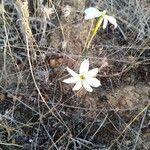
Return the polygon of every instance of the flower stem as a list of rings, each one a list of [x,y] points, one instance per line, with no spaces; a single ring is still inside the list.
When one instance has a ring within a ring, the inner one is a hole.
[[[100,16],[97,22],[92,34],[91,37],[88,42],[83,51],[84,58],[85,57],[86,57],[87,54],[92,41],[96,34],[102,23],[103,19],[103,18],[104,17]]]

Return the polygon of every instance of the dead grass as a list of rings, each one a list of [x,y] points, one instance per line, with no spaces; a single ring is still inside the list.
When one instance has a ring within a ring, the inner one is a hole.
[[[5,150],[27,150],[31,149],[42,150],[60,149],[64,150],[81,149],[101,150],[116,149],[127,150],[131,149],[136,150],[146,150],[150,149],[149,122],[150,113],[149,108],[150,91],[149,89],[150,83],[150,37],[150,3],[146,0],[102,0],[75,0],[34,0],[21,2],[21,0],[12,1],[8,0],[2,0],[0,6],[0,149]],[[88,56],[90,59],[91,67],[97,67],[101,70],[98,76],[102,83],[100,88],[95,89],[93,93],[89,93],[82,91],[75,93],[71,90],[72,86],[66,85],[61,82],[67,75],[66,66],[71,68],[77,70],[80,63],[83,58],[82,53],[88,36],[92,28],[91,21],[85,21],[83,15],[84,9],[90,6],[94,6],[102,10],[106,9],[108,13],[115,16],[118,22],[119,27],[115,30],[110,26],[104,31],[100,30],[91,44]],[[103,66],[107,61],[108,65]]]

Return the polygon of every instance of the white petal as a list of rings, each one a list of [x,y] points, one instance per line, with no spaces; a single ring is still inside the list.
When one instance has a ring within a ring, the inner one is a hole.
[[[82,74],[86,74],[88,72],[89,68],[89,61],[90,60],[86,59],[81,63],[79,73]]]
[[[75,91],[79,90],[82,86],[82,85],[81,81],[78,81],[73,88],[74,92]]]
[[[107,17],[106,19],[104,16],[103,23],[103,29],[106,29],[106,27],[108,23]]]
[[[89,7],[91,8],[87,8],[84,12],[85,12],[85,20],[91,19],[101,16],[102,13],[97,9],[93,7]]]
[[[115,18],[111,16],[108,16],[108,21],[115,26],[113,27],[116,28],[117,26],[117,22]]]
[[[96,76],[98,72],[98,68],[95,68],[89,71],[88,72],[86,75],[88,77],[95,77]]]
[[[83,86],[88,92],[92,92],[93,90],[90,86],[86,81],[83,81]]]
[[[76,83],[79,79],[75,77],[70,77],[72,78],[65,79],[61,82],[68,83]]]
[[[89,78],[85,81],[87,81],[89,85],[93,87],[97,87],[101,86],[101,84],[99,80],[95,78]]]
[[[70,74],[71,75],[74,77],[77,77],[79,75],[71,69],[67,67],[66,70],[67,68],[67,70]]]

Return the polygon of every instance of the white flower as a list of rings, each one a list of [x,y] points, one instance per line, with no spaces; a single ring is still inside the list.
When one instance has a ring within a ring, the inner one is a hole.
[[[98,68],[95,68],[91,70],[89,70],[89,60],[87,59],[85,59],[81,64],[79,71],[79,74],[78,74],[69,68],[67,66],[67,71],[69,72],[72,77],[71,77],[62,81],[65,83],[75,83],[75,87],[74,85],[73,90],[77,91],[77,90],[81,89],[82,85],[87,91],[91,92],[94,90],[90,87],[92,86],[93,87],[99,87],[101,84],[99,80],[94,77],[96,76],[98,72]]]
[[[102,14],[102,12],[101,12],[97,9],[93,7],[89,7],[91,8],[88,8],[84,11],[85,15],[85,20],[96,18],[101,16]]]
[[[112,24],[113,24],[116,29],[117,26],[117,22],[115,18],[111,16],[107,15],[106,14],[106,10],[102,12],[101,12],[97,9],[93,7],[89,7],[91,8],[87,8],[84,12],[85,12],[85,20],[96,18],[102,16],[103,18],[103,29],[105,29],[108,23],[108,21]]]

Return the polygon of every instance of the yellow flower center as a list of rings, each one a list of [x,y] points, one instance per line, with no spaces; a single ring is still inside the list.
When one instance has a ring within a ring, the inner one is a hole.
[[[85,80],[85,76],[84,75],[80,75],[80,80]]]

